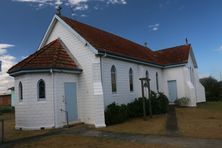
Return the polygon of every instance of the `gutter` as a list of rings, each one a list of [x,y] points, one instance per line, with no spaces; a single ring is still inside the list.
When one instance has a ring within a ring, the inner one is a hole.
[[[84,70],[80,69],[76,69],[72,70],[64,69],[56,69],[50,68],[52,69],[34,69],[20,70],[13,72],[9,73],[11,72],[7,72],[11,75],[9,76],[16,76],[28,73],[49,73],[53,72],[64,73],[79,74]]]
[[[54,76],[53,69],[50,69],[50,71],[52,78],[52,84],[53,90],[52,88],[53,98],[53,103],[54,117],[54,128],[56,128],[56,111],[55,100],[55,96],[54,92],[55,94],[54,87]]]
[[[171,68],[184,66],[188,63],[187,62],[179,63],[176,64],[162,65],[149,62],[147,62],[139,60],[129,57],[116,55],[111,53],[103,52],[100,51],[98,54],[95,55],[102,57],[106,57],[115,59],[129,62],[133,62],[133,63],[145,65],[153,67],[165,69],[167,68]]]
[[[108,57],[124,61],[127,61],[139,64],[147,65],[158,68],[163,68],[163,66],[161,65],[156,64],[148,62],[141,61],[136,59],[130,58],[132,57],[121,56],[105,52],[100,52],[96,55],[99,56]]]

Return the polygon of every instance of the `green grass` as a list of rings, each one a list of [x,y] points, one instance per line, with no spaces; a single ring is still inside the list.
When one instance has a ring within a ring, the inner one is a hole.
[[[206,109],[210,111],[217,111],[222,112],[222,101],[218,101],[216,102],[209,102],[203,103],[198,105],[198,108],[202,109]]]

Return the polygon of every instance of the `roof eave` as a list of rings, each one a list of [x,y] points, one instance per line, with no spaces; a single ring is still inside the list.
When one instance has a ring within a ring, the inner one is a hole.
[[[107,57],[120,60],[125,61],[127,61],[140,64],[152,66],[152,67],[163,68],[163,66],[155,63],[145,61],[141,60],[126,56],[114,54],[114,53],[99,51],[100,52],[96,55],[98,56]]]
[[[48,68],[44,69],[26,69],[10,72],[8,72],[10,76],[14,76],[13,77],[24,74],[33,73],[55,73],[53,72],[60,73],[64,73],[77,74],[81,74],[83,70],[78,68],[74,69],[68,69],[52,68]]]
[[[54,16],[44,36],[40,44],[39,49],[45,45],[50,34],[53,29],[54,25],[55,25],[56,21],[58,21],[70,32],[76,37],[85,45],[86,45],[86,42],[88,46],[87,46],[94,54],[98,54],[98,51],[86,40],[78,33],[70,26],[63,20],[57,15],[54,15]]]
[[[177,63],[171,64],[163,65],[164,69],[168,68],[172,68],[185,66],[188,62],[187,61],[185,62]]]

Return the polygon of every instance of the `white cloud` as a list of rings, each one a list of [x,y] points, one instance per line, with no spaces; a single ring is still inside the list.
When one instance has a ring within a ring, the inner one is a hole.
[[[211,74],[204,73],[200,73],[199,76],[200,79],[203,78],[209,77],[210,75]]]
[[[79,5],[79,4],[88,2],[88,0],[68,0],[68,2],[72,5]]]
[[[71,8],[73,11],[73,13],[78,12],[76,11],[82,12],[80,11],[85,11],[92,7],[92,9],[97,10],[99,10],[98,7],[99,9],[98,5],[100,5],[100,7],[104,7],[106,5],[123,5],[127,4],[127,0],[11,0],[17,2],[21,2],[25,3],[32,4],[32,6],[36,6],[38,8],[42,8],[44,6],[53,6],[55,7],[62,4],[66,7],[71,7]]]
[[[9,92],[6,90],[14,85],[14,79],[7,74],[8,69],[12,67],[16,62],[16,58],[15,57],[10,55],[7,53],[7,49],[11,47],[14,47],[14,45],[8,44],[1,44],[0,42],[0,51],[1,53],[0,56],[0,60],[2,63],[2,71],[0,71],[0,94]],[[3,52],[2,53],[1,51],[5,51]]]
[[[0,44],[0,56],[6,53],[8,51],[6,49],[14,46],[15,45],[5,44]]]
[[[108,0],[107,3],[108,4],[127,4],[127,1],[125,0]]]
[[[219,48],[215,49],[215,51],[222,51],[222,44]]]
[[[159,28],[160,24],[153,24],[148,26],[152,31],[156,31],[160,29]]]

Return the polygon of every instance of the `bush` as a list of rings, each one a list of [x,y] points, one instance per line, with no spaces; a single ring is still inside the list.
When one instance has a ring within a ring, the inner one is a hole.
[[[136,99],[132,102],[127,104],[127,107],[128,115],[130,118],[139,117],[143,116],[143,98],[141,97],[137,99]],[[148,101],[145,97],[145,103],[147,113],[149,110],[149,106]]]
[[[0,113],[7,113],[14,112],[14,107],[10,106],[0,106]]]
[[[125,121],[130,118],[141,117],[143,116],[143,97],[136,99],[132,102],[131,102],[126,105],[123,104],[121,105],[116,104],[115,102],[107,106],[106,110],[105,111],[105,121],[107,125],[110,125],[120,123]],[[152,112],[153,114],[157,114],[166,113],[168,110],[168,104],[169,102],[167,97],[162,93],[158,93],[158,94],[152,91],[151,94],[151,98]],[[148,116],[149,114],[149,99],[145,98],[145,102],[146,112]]]
[[[189,104],[190,100],[190,99],[186,97],[183,97],[175,100],[175,104],[179,106],[187,106]]]
[[[206,100],[209,101],[218,101],[222,100],[222,82],[215,79],[216,78],[210,77],[206,77],[208,78],[204,78],[200,79],[201,84],[204,86],[206,95]]]
[[[110,125],[120,123],[126,121],[128,118],[127,110],[127,106],[123,104],[121,105],[117,105],[115,102],[107,106],[106,110],[105,111],[105,121],[107,125]]]
[[[169,102],[167,97],[162,93],[158,93],[158,94],[152,91],[151,93],[151,97],[152,111],[153,114],[157,114],[166,113],[168,110],[168,106]]]

